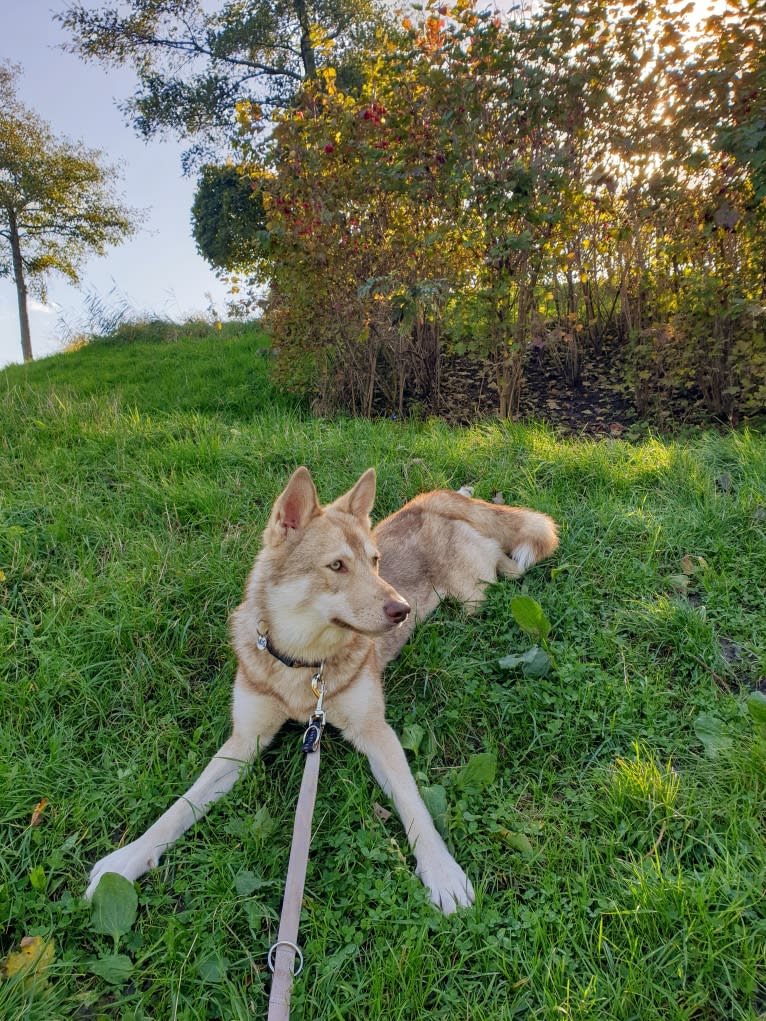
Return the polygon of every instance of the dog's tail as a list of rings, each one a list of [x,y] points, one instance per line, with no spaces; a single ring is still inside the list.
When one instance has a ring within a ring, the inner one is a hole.
[[[439,490],[415,499],[427,501],[429,510],[453,520],[463,521],[485,536],[496,540],[507,555],[513,559],[521,572],[554,552],[559,543],[557,526],[553,519],[544,513],[518,507],[498,505],[450,491]]]

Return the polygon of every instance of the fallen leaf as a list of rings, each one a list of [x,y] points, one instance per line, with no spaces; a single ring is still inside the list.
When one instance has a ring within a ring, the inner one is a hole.
[[[680,564],[683,575],[693,575],[695,571],[695,566],[691,556],[686,555],[681,558]]]
[[[373,806],[373,812],[378,819],[385,823],[391,818],[392,813],[377,802],[375,802]]]
[[[43,797],[37,804],[32,814],[29,826],[34,827],[40,824],[43,812],[49,803],[47,797]]]
[[[32,986],[43,986],[47,984],[45,973],[54,959],[55,947],[53,940],[46,941],[42,936],[31,937],[27,936],[20,941],[20,951],[9,953],[0,965],[0,972],[5,979],[10,979],[20,975],[26,989]]]

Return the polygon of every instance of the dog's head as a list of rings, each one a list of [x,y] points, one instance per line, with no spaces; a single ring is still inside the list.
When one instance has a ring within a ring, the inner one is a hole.
[[[325,641],[349,631],[371,636],[379,636],[400,625],[410,612],[410,605],[379,574],[380,555],[371,532],[370,516],[375,496],[375,471],[369,468],[349,491],[324,508],[320,505],[311,475],[305,467],[299,467],[274,505],[264,536],[264,547],[269,563],[269,578],[266,596],[270,622],[292,620],[297,630]]]

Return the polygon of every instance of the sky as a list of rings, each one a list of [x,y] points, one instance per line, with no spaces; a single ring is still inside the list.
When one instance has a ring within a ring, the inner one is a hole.
[[[174,140],[147,142],[139,140],[115,104],[133,93],[137,81],[129,70],[105,69],[60,49],[67,36],[51,15],[67,6],[62,0],[1,0],[0,5],[0,60],[22,65],[23,73],[18,86],[18,99],[48,122],[54,131],[104,152],[108,163],[122,163],[122,179],[116,188],[124,204],[145,210],[145,219],[138,233],[100,258],[94,257],[84,265],[79,289],[55,274],[48,278],[47,305],[31,298],[30,313],[33,352],[38,358],[62,349],[62,322],[70,327],[83,323],[86,316],[85,295],[95,292],[109,304],[113,289],[137,311],[175,319],[206,312],[211,303],[219,316],[225,314],[226,288],[198,254],[191,234],[190,217],[195,181],[182,175],[180,163],[181,145]],[[16,293],[12,279],[3,276],[0,280],[0,366],[22,361]]]

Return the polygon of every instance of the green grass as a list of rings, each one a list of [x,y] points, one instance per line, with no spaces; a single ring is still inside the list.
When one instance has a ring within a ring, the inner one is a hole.
[[[227,617],[237,603],[273,499],[296,464],[309,464],[323,499],[334,497],[372,463],[379,469],[379,516],[423,489],[464,484],[548,511],[562,523],[562,550],[520,582],[495,585],[478,618],[447,604],[421,628],[386,675],[390,720],[412,747],[408,754],[420,784],[447,791],[447,838],[478,889],[475,908],[443,919],[413,876],[404,834],[394,816],[384,822],[373,809],[385,800],[359,756],[332,733],[325,746],[301,934],[307,965],[295,986],[293,1016],[322,1019],[623,1019],[633,1021],[704,1021],[766,1017],[766,753],[745,711],[745,697],[766,673],[766,443],[762,436],[703,434],[680,441],[560,441],[548,429],[487,424],[470,428],[311,418],[270,388],[262,338],[251,334],[89,348],[0,373],[0,905],[0,958],[31,934],[56,941],[46,987],[0,980],[0,1017],[11,1019],[240,1019],[265,1016],[268,985],[264,954],[275,936],[301,764],[297,728],[288,729],[241,783],[140,882],[138,918],[117,949],[134,963],[128,983],[114,987],[92,971],[93,963],[113,953],[113,940],[94,931],[82,894],[90,865],[121,839],[137,836],[192,781],[225,736],[234,661],[227,645]],[[496,661],[533,643],[512,621],[510,600],[522,591],[540,601],[550,621],[556,673],[541,679],[501,670]],[[492,782],[464,767],[486,750],[498,756]],[[706,753],[697,731],[711,716],[723,738]],[[40,798],[50,799],[38,826],[29,823]],[[695,558],[693,575],[680,566],[685,555]]]

